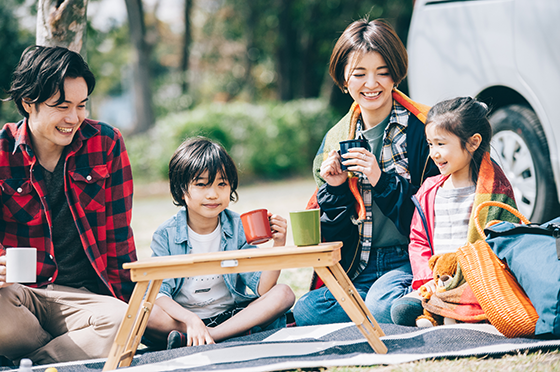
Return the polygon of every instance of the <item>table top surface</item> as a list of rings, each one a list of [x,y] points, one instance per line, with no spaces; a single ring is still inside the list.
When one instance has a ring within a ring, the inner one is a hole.
[[[123,264],[123,268],[128,269],[137,269],[153,267],[175,266],[179,264],[184,265],[206,262],[211,262],[229,260],[238,260],[255,258],[293,256],[298,256],[312,254],[316,254],[333,252],[339,250],[342,246],[342,242],[331,242],[329,243],[321,243],[315,246],[290,246],[276,247],[252,248],[237,250],[195,254],[190,254],[156,257],[152,257],[133,262]]]

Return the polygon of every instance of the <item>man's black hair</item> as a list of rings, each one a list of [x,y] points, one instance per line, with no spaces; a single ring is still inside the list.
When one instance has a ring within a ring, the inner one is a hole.
[[[22,116],[29,117],[29,115],[23,106],[23,98],[28,103],[38,105],[46,101],[57,93],[61,94],[55,105],[59,105],[65,101],[64,82],[66,78],[84,78],[88,88],[89,96],[95,87],[95,78],[84,59],[77,53],[62,47],[48,47],[35,45],[27,48],[23,53],[19,62],[13,74],[12,83],[8,92],[10,96],[7,100],[13,100]]]

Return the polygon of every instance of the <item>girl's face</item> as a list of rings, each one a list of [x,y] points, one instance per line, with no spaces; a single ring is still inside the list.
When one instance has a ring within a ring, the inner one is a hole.
[[[394,86],[394,82],[389,72],[389,70],[382,56],[377,52],[369,52],[363,55],[359,52],[354,51],[350,56],[349,61],[345,68],[346,85],[349,93],[358,104],[363,112],[374,112],[378,110],[389,113],[392,107],[392,90]]]
[[[188,192],[183,197],[187,206],[188,212],[188,224],[194,231],[200,233],[196,227],[206,226],[215,221],[217,227],[219,214],[229,206],[231,192],[231,188],[227,180],[219,173],[212,184],[208,184],[208,172],[206,171],[196,179],[192,181],[188,188]]]
[[[471,170],[470,168],[471,154],[477,149],[480,144],[480,134],[476,133],[471,137],[466,145],[466,149],[462,147],[460,138],[454,134],[438,128],[437,124],[430,123],[426,125],[426,136],[430,151],[430,156],[443,175],[451,175],[453,180],[453,184],[457,187],[467,186],[472,184]]]

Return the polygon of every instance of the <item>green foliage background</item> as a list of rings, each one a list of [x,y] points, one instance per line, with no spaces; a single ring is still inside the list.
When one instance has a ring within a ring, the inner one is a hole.
[[[0,60],[0,99],[7,98],[6,92],[10,87],[12,73],[19,60],[21,54],[26,47],[34,43],[34,36],[27,30],[22,29],[18,26],[18,22],[14,15],[17,7],[23,5],[23,0],[0,0],[0,52],[2,56]],[[0,121],[2,126],[6,122],[12,122],[19,121],[21,118],[15,106],[11,103],[4,103],[0,100]]]
[[[202,105],[198,106],[194,109],[170,115],[159,121],[150,132],[127,138],[126,143],[133,170],[135,181],[167,180],[168,164],[173,153],[180,143],[188,137],[197,136],[208,137],[222,144],[237,164],[240,178],[246,182],[256,179],[275,179],[293,176],[311,175],[311,164],[324,135],[329,128],[336,123],[338,117],[328,106],[326,101],[318,99],[304,99],[283,103],[275,102],[256,104],[238,102]]]
[[[245,182],[256,179],[278,179],[294,176],[310,176],[312,160],[326,131],[348,110],[352,100],[334,85],[327,71],[333,44],[348,24],[362,17],[383,18],[390,22],[405,43],[412,6],[410,0],[308,0],[304,1],[232,0],[194,0],[193,4],[189,67],[184,71],[182,63],[185,30],[158,18],[156,7],[145,7],[146,40],[150,51],[149,65],[151,74],[152,105],[157,120],[149,132],[138,134],[133,130],[135,118],[131,106],[133,46],[130,42],[128,23],[114,20],[99,28],[89,15],[86,43],[87,48],[86,59],[96,78],[96,86],[88,107],[91,118],[107,121],[123,131],[132,162],[135,181],[166,180],[169,159],[177,147],[185,138],[200,135],[209,137],[223,144],[239,166],[239,175]],[[0,49],[6,58],[0,60],[0,89],[8,89],[12,73],[24,47],[34,44],[33,26],[36,16],[36,3],[24,0],[0,0]],[[0,106],[0,120],[4,123],[21,119],[12,102]],[[102,0],[89,0],[91,5]],[[107,102],[115,104],[107,110]],[[183,12],[182,4],[175,11]]]

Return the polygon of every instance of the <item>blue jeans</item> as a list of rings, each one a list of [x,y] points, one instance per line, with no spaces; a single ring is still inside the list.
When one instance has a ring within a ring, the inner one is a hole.
[[[392,302],[408,293],[412,281],[412,277],[408,255],[407,247],[398,246],[373,249],[367,267],[352,281],[362,299],[364,299],[374,318],[381,323],[391,323],[390,309]],[[327,288],[323,286],[304,295],[297,301],[293,309],[293,315],[298,326],[338,323],[351,321],[337,301]],[[383,279],[381,286],[376,284]],[[368,305],[368,299],[372,303]]]
[[[391,309],[393,302],[401,298],[412,291],[412,286],[411,286],[413,277],[410,264],[407,257],[406,263],[388,272],[379,278],[370,288],[365,299],[365,303],[368,308],[378,323],[393,323],[391,315]]]

